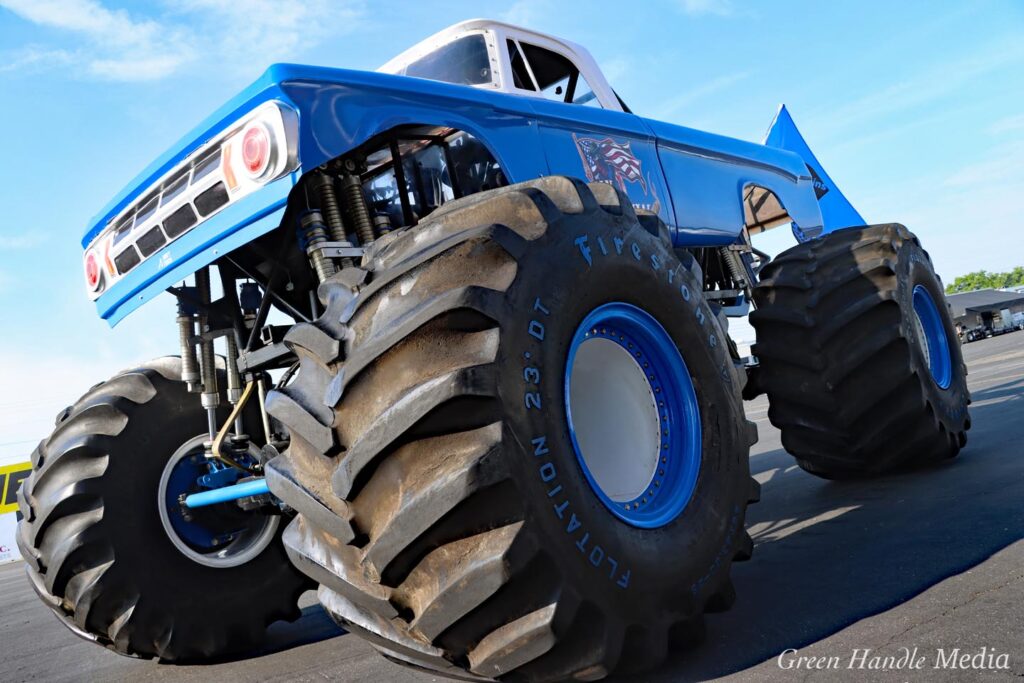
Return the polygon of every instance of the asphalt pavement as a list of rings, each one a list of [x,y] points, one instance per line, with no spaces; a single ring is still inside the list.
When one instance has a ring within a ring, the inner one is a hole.
[[[782,449],[778,432],[768,423],[765,399],[747,403],[748,416],[759,424],[760,441],[752,452],[751,470],[762,483],[762,502],[750,508],[747,522],[755,542],[754,558],[732,570],[739,598],[730,612],[708,616],[706,641],[695,649],[675,654],[664,669],[633,681],[676,681],[724,679],[742,681],[848,680],[951,681],[1024,677],[1024,333],[1019,332],[964,345],[971,389],[973,426],[967,447],[957,459],[929,469],[862,482],[828,482],[803,473]],[[429,681],[437,678],[391,665],[357,637],[343,633],[308,597],[303,617],[294,624],[275,624],[267,649],[246,659],[203,666],[173,666],[124,658],[72,636],[34,595],[17,564],[0,567],[0,681],[322,681]],[[889,656],[889,670],[872,669],[872,661],[885,665]]]

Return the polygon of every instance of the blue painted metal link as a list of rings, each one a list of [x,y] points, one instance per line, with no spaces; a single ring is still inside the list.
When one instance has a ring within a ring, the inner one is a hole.
[[[270,493],[265,479],[251,480],[225,487],[188,495],[184,502],[185,507],[192,509],[230,501],[250,496],[255,496]]]

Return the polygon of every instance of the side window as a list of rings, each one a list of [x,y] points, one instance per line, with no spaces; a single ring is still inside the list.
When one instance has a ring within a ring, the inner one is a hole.
[[[535,91],[531,78],[527,69],[525,61],[516,43],[510,39],[507,39],[507,46],[515,88],[526,90]]]
[[[492,79],[488,50],[484,36],[480,34],[471,34],[457,39],[407,65],[402,72],[404,75],[462,85],[477,85],[490,83]]]
[[[547,99],[560,102],[567,102],[568,92],[571,81],[571,76],[565,76],[541,89]]]
[[[601,104],[581,73],[577,81],[575,90],[573,94],[572,103],[587,106],[601,108]]]
[[[540,90],[547,99],[564,102],[572,100],[568,96],[568,88],[571,78],[578,74],[576,67],[565,57],[549,50],[525,43],[520,44]]]
[[[589,85],[574,64],[561,54],[526,43],[520,43],[520,45],[541,93],[548,99],[554,101],[601,107]]]

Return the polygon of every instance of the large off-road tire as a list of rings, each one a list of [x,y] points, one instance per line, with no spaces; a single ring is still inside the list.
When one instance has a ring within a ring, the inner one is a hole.
[[[413,229],[377,241],[356,270],[344,271],[320,287],[326,313],[313,324],[299,324],[285,337],[302,362],[295,382],[268,397],[268,410],[291,430],[291,447],[267,466],[270,489],[298,511],[283,540],[295,564],[321,583],[320,601],[347,629],[366,638],[390,659],[451,676],[537,681],[598,679],[612,672],[653,668],[665,658],[672,634],[686,640],[700,633],[703,612],[726,608],[733,599],[729,565],[750,555],[751,541],[744,529],[745,509],[759,491],[749,474],[748,453],[757,431],[743,416],[739,377],[716,319],[704,301],[692,258],[673,255],[663,226],[646,216],[641,225],[627,199],[610,187],[554,177],[495,190],[446,205]],[[617,498],[600,485],[607,472],[584,458],[596,454],[585,442],[603,427],[610,442],[634,435],[615,462],[649,462],[654,469],[638,490]],[[602,373],[571,374],[575,431],[567,424],[567,368],[603,347],[623,373],[592,392]],[[631,399],[645,394],[664,398],[649,430],[626,418],[631,408],[655,405]],[[636,349],[617,330],[632,315],[649,326],[635,329]],[[659,365],[671,357],[685,363],[680,374]]]
[[[756,384],[769,395],[769,419],[782,433],[783,445],[806,471],[831,479],[877,474],[894,468],[952,458],[964,446],[970,425],[965,365],[940,281],[918,239],[903,226],[892,224],[840,230],[788,249],[767,265],[754,292],[755,311],[749,316],[758,336],[753,349],[761,364]]]
[[[261,642],[267,625],[277,620],[293,620],[298,617],[297,598],[310,582],[290,564],[279,539],[285,525],[281,520],[265,526],[267,538],[252,547],[259,554],[238,566],[205,566],[176,548],[162,522],[157,498],[161,477],[172,454],[207,428],[206,415],[196,395],[190,395],[180,379],[180,359],[164,358],[120,374],[94,387],[58,417],[55,430],[32,454],[33,470],[18,494],[22,514],[17,539],[32,586],[66,626],[79,635],[125,655],[174,661],[213,658],[248,650]],[[221,419],[227,418],[228,406],[221,408]]]

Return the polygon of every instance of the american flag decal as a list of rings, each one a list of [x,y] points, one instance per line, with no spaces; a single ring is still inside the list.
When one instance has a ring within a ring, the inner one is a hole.
[[[646,194],[647,188],[642,172],[640,160],[632,153],[629,142],[619,142],[609,137],[601,138],[579,137],[573,133],[573,138],[582,160],[587,180],[608,182],[617,185],[623,192],[627,191],[626,183],[639,183],[642,191]]]

